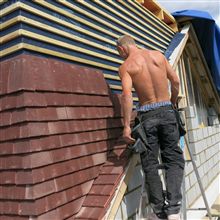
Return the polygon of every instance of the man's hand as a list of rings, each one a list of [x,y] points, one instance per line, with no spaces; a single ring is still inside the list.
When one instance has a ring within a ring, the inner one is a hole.
[[[123,137],[124,141],[128,144],[131,144],[135,142],[135,138],[134,140],[131,136],[131,128],[129,127],[124,127],[123,133]]]

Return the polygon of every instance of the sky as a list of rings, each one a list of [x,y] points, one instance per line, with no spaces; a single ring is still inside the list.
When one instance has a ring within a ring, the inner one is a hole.
[[[190,9],[207,11],[215,20],[219,27],[220,27],[220,0],[157,0],[157,2],[167,10],[172,13],[172,12],[181,10]]]

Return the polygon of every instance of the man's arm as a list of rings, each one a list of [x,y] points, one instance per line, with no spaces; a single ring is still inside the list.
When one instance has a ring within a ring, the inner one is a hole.
[[[132,92],[132,80],[129,74],[125,69],[121,68],[119,68],[119,75],[121,79],[122,85],[122,103],[123,113],[124,119],[123,117],[124,123],[123,137],[126,142],[127,143],[131,143],[135,141],[133,140],[135,139],[131,138],[131,130],[130,125],[132,109],[133,105]]]
[[[167,74],[167,78],[170,80],[171,84],[171,101],[174,106],[176,105],[177,99],[179,92],[179,88],[180,82],[176,72],[173,69],[169,63],[166,59],[165,57],[165,62]]]

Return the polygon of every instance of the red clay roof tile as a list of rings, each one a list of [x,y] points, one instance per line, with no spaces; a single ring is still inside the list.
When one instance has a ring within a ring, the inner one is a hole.
[[[0,155],[5,155],[9,154],[9,155],[13,154],[13,150],[14,150],[13,146],[13,142],[8,143],[6,142],[2,142],[4,143],[0,143],[0,147],[1,151],[0,150]]]
[[[7,84],[0,89],[0,113],[1,125],[0,144],[1,150],[0,155],[1,167],[0,179],[2,198],[9,200],[4,205],[4,213],[15,214],[15,220],[18,215],[22,216],[27,215],[43,219],[61,219],[65,218],[74,219],[101,219],[104,215],[124,170],[128,155],[124,151],[125,145],[120,144],[118,138],[121,134],[122,130],[121,112],[119,96],[111,94],[102,72],[96,70],[78,66],[51,59],[27,55],[20,55],[3,62],[4,74],[0,74],[0,78]],[[96,207],[90,209],[91,205]]]
[[[123,165],[119,166],[115,166],[114,165],[110,166],[103,166],[100,172],[100,174],[120,174],[124,171],[124,167]]]
[[[109,196],[107,195],[108,196],[102,195],[87,195],[87,196],[84,202],[83,201],[83,206],[88,207],[103,207],[103,208],[105,207],[108,200],[109,200]]]
[[[62,218],[64,219],[70,216],[75,214],[79,211],[86,196],[79,198],[62,206],[58,208],[59,214],[60,212],[61,220]]]
[[[98,195],[96,196],[103,195],[110,196],[112,193],[114,189],[115,188],[111,186],[113,185],[109,185],[105,184],[107,185],[93,185],[90,191],[89,190],[89,195]]]
[[[76,220],[79,219],[91,219],[95,220],[100,219],[100,215],[101,217],[104,213],[104,212],[103,208],[97,207],[82,207],[79,212],[75,217]]]
[[[18,214],[19,204],[18,202],[14,201],[15,202],[7,201],[2,200],[1,202],[0,200],[0,213],[3,214]]]
[[[94,184],[103,185],[109,184],[114,185],[117,181],[119,177],[119,175],[117,174],[104,174],[106,175],[100,174],[96,180],[95,180]]]
[[[40,220],[51,220],[49,219],[54,220],[60,220],[61,218],[60,214],[58,209],[54,209],[50,211],[38,216],[37,219]]]

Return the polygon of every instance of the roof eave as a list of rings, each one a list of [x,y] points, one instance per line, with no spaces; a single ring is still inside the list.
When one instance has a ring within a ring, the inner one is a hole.
[[[164,8],[155,0],[150,0],[152,1],[146,0],[135,0],[138,2],[144,7],[147,9],[167,25],[175,32],[179,31],[178,30],[178,26],[176,21],[174,17]]]

